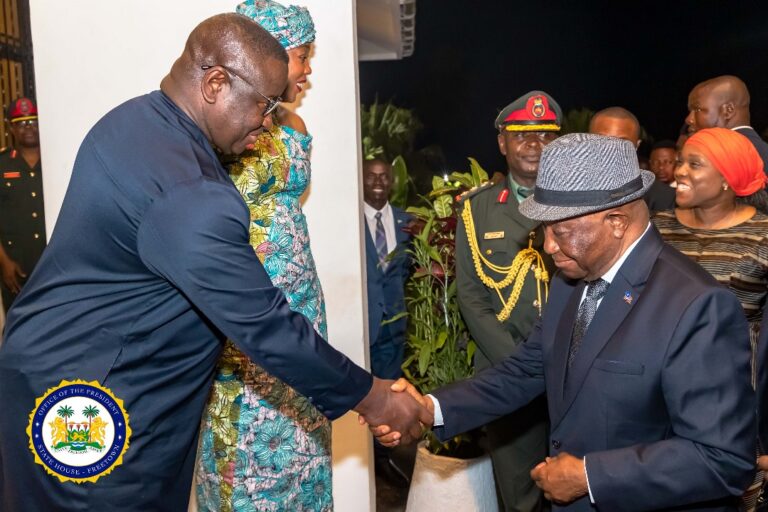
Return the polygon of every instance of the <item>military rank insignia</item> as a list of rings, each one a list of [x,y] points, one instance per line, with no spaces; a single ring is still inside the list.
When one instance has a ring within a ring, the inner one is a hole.
[[[81,380],[67,381],[63,379],[59,385],[49,389],[37,399],[31,414],[27,430],[29,445],[37,463],[43,466],[48,473],[58,478],[61,482],[72,481],[77,483],[94,482],[110,473],[114,468],[122,463],[123,456],[128,448],[131,434],[128,415],[121,401],[112,392],[95,381],[87,382]]]

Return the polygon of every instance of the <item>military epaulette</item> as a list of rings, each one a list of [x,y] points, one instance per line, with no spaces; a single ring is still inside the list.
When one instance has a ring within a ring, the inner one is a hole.
[[[485,190],[487,190],[495,184],[491,181],[487,181],[478,186],[473,187],[466,191],[456,197],[456,201],[459,202],[463,201],[476,195]]]

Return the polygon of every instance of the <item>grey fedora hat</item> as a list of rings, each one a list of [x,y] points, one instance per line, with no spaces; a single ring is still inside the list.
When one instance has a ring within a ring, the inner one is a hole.
[[[591,134],[573,133],[558,138],[546,146],[542,152],[536,184],[532,195],[521,202],[519,209],[522,214],[531,219],[542,221],[555,221],[616,207],[643,197],[655,179],[653,173],[639,169],[636,149],[631,142],[613,137]]]

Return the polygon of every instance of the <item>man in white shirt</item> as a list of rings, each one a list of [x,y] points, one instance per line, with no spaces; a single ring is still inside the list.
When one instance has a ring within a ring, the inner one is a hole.
[[[639,169],[634,145],[621,139],[590,134],[568,134],[544,148],[534,194],[519,205],[522,214],[545,223],[545,248],[560,271],[554,277],[547,307],[529,338],[508,359],[468,380],[439,389],[421,401],[434,412],[434,430],[441,439],[449,438],[513,411],[546,392],[551,420],[550,455],[530,475],[553,503],[553,510],[586,511],[665,510],[738,511],[739,497],[755,472],[754,394],[750,386],[748,326],[737,298],[696,264],[664,243],[649,222],[648,210],[642,198],[653,181],[653,174]],[[384,427],[372,429],[384,444],[397,443],[397,434]],[[414,388],[401,379],[395,386],[419,397]]]
[[[378,159],[364,161],[363,169],[363,186],[366,241],[366,264],[371,374],[381,377],[385,375],[392,379],[398,379],[402,374],[401,367],[403,359],[407,321],[406,317],[395,321],[388,321],[405,310],[404,287],[410,271],[410,259],[406,251],[411,235],[403,230],[411,219],[404,211],[391,205],[388,200],[392,186],[392,170],[390,164]],[[409,478],[391,456],[391,452],[376,442],[374,446],[376,473],[396,486],[403,487],[408,486]]]
[[[393,322],[386,322],[405,310],[404,295],[405,282],[409,276],[410,259],[405,251],[411,235],[403,230],[411,218],[401,209],[391,205],[388,200],[392,185],[392,166],[381,160],[375,159],[364,162],[363,171],[364,210],[366,221],[366,249],[369,331],[371,370],[374,375],[395,379],[401,376],[406,328],[406,318]]]

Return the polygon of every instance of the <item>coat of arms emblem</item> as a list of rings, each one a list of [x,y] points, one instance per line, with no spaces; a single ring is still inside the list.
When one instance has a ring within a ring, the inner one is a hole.
[[[531,111],[533,117],[538,118],[543,117],[546,112],[546,106],[544,105],[544,101],[542,97],[535,97],[533,103]]]
[[[36,404],[30,415],[30,421],[27,431],[30,441],[30,448],[37,462],[45,467],[47,472],[57,477],[60,481],[93,482],[106,475],[122,462],[123,455],[128,448],[131,431],[128,422],[128,415],[121,400],[117,399],[110,390],[101,386],[98,382],[72,381],[63,380],[58,386],[51,388],[42,396],[37,399]]]

